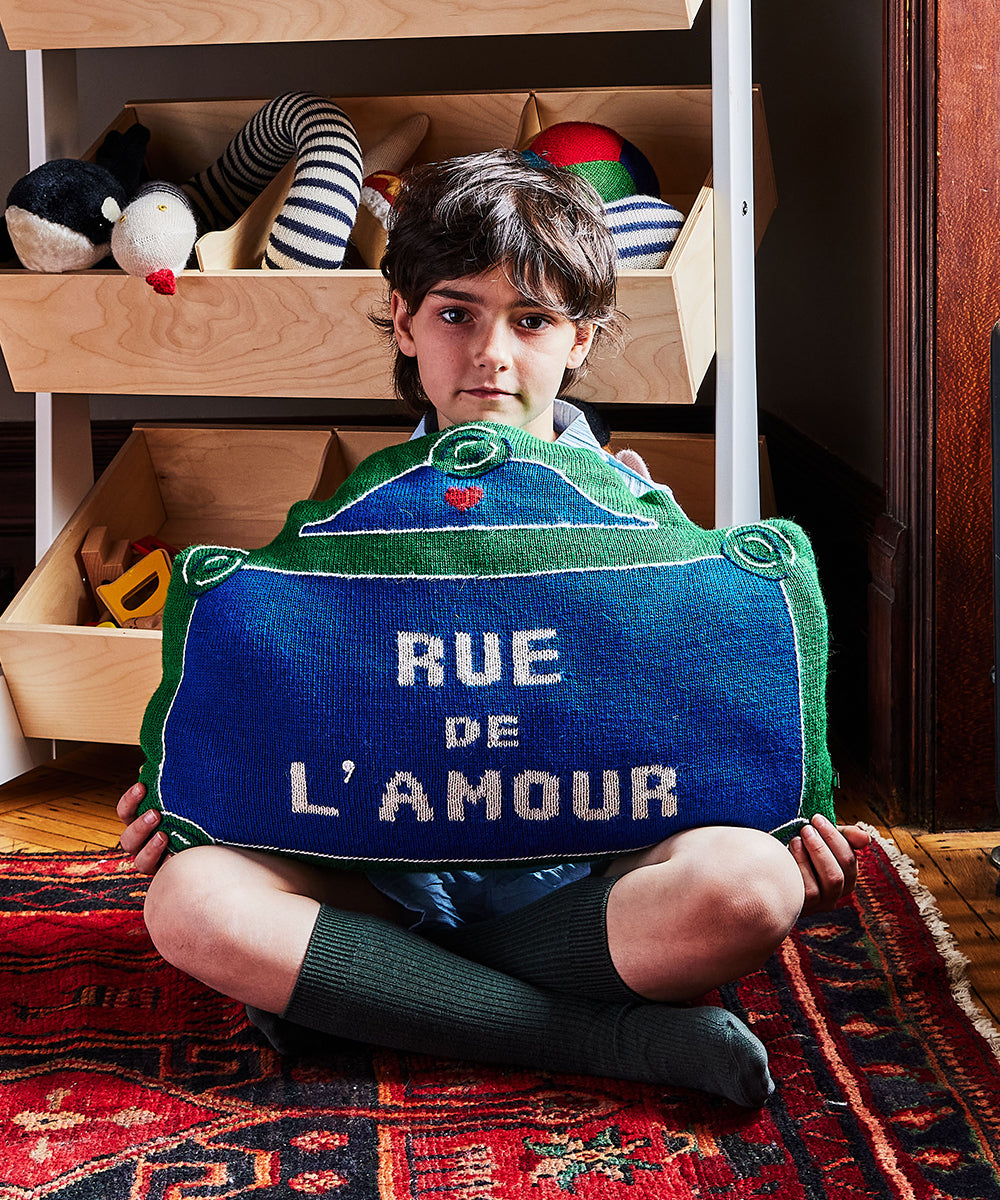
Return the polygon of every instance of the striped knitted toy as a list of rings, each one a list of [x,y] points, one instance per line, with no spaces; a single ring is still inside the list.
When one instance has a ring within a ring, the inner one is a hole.
[[[659,269],[665,265],[684,222],[683,214],[667,202],[652,196],[632,195],[604,205],[605,213],[617,249],[619,269]]]
[[[338,104],[312,93],[298,92],[285,94],[265,104],[237,134],[217,161],[182,185],[209,229],[225,228],[237,218],[293,156],[297,162],[290,191],[272,229],[262,264],[264,268],[327,270],[341,267],[358,207],[363,168],[361,151],[353,125]]]
[[[472,424],[393,447],[366,459],[329,502],[294,505],[278,538],[260,551],[191,547],[175,563],[164,620],[164,675],[142,725],[146,806],[160,808],[174,850],[208,841],[318,855],[345,865],[421,866],[591,859],[644,847],[688,826],[735,823],[788,835],[817,810],[831,816],[832,773],[825,738],[826,619],[810,545],[799,527],[778,520],[727,530],[701,530],[662,491],[635,498],[600,458],[497,425]]]

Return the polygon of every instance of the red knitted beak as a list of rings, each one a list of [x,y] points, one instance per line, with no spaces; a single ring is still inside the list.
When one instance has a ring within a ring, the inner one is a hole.
[[[146,277],[146,282],[151,286],[157,294],[172,295],[176,293],[176,279],[174,273],[167,267],[153,272]]]

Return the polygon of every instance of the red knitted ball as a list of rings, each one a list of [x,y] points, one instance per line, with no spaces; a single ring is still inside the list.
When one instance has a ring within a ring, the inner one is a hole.
[[[545,129],[532,140],[528,149],[556,166],[570,170],[586,179],[606,203],[636,194],[660,196],[659,184],[654,171],[646,156],[634,145],[613,129],[599,124],[587,122],[563,122]]]

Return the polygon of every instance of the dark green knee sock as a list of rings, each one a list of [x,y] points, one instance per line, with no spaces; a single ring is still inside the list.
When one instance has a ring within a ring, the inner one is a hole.
[[[607,899],[615,880],[595,875],[567,885],[509,914],[428,935],[437,943],[460,955],[547,990],[608,1001],[645,1000],[622,980],[612,962],[606,930]]]
[[[762,1104],[773,1089],[763,1045],[731,1014],[720,1008],[675,1008],[660,1004],[602,1003],[548,992],[457,955],[423,938],[370,915],[321,907],[295,990],[283,1017],[298,1024],[339,1036],[411,1052],[567,1073],[595,1075],[704,1090],[753,1108]]]

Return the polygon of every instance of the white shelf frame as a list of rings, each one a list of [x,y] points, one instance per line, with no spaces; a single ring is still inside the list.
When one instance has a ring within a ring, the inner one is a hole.
[[[713,174],[715,216],[716,344],[715,520],[717,528],[755,522],[760,518],[756,350],[756,311],[753,158],[751,0],[712,0]]]
[[[725,527],[759,520],[759,462],[757,417],[753,167],[751,0],[711,0],[717,371],[715,451],[716,526]],[[40,558],[93,484],[89,396],[36,394],[36,555]],[[76,50],[25,50],[30,167],[57,157],[79,157],[79,143]],[[4,682],[0,676],[0,782],[13,777],[50,755],[49,742],[24,740]]]

